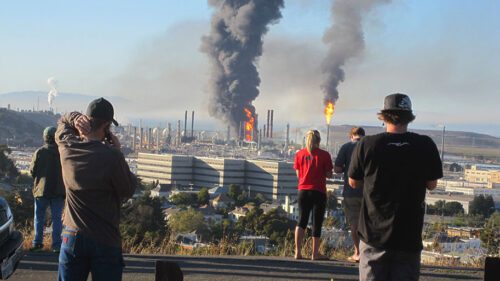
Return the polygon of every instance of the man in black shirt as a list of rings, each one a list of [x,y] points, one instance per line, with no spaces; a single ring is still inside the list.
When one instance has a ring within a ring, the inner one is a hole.
[[[351,236],[354,246],[354,254],[348,259],[355,262],[359,262],[359,238],[357,232],[357,230],[363,192],[362,188],[353,189],[350,185],[349,187],[347,171],[348,171],[352,153],[360,139],[365,136],[365,130],[361,127],[353,127],[349,134],[351,141],[342,145],[335,160],[334,171],[336,173],[343,173],[344,182],[343,193],[343,200],[344,212],[351,231]]]
[[[384,109],[378,114],[380,119],[386,124],[386,132],[363,138],[354,150],[348,172],[350,185],[357,188],[363,186],[363,198],[359,222],[358,231],[361,240],[360,245],[360,280],[418,280],[420,268],[420,254],[423,247],[421,237],[425,205],[425,197],[426,189],[432,190],[436,187],[438,179],[442,177],[442,165],[436,145],[429,137],[408,132],[407,127],[415,118],[412,111],[410,98],[406,95],[397,93],[387,96],[384,102]]]

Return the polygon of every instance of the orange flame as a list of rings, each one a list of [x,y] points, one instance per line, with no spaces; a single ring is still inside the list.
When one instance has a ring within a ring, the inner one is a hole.
[[[251,141],[253,140],[253,136],[254,124],[255,120],[253,116],[252,117],[252,113],[249,109],[245,108],[244,109],[245,113],[247,117],[247,121],[245,123],[245,138],[247,141]]]
[[[334,104],[330,101],[325,107],[324,112],[327,124],[329,125],[334,112]]]

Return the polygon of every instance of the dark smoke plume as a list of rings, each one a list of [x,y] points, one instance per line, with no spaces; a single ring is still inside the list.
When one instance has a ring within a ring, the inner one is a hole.
[[[256,66],[256,60],[262,55],[263,36],[268,30],[268,25],[277,22],[281,17],[280,9],[284,6],[284,0],[208,0],[209,4],[215,8],[211,23],[211,34],[202,38],[201,51],[208,54],[212,66],[210,84],[211,97],[209,107],[209,111],[211,115],[226,122],[234,129],[239,128],[240,122],[248,121],[243,108],[248,108],[255,117],[255,109],[251,102],[259,95],[260,78]]]
[[[363,51],[364,47],[364,38],[362,26],[363,16],[365,15],[378,5],[390,2],[390,0],[335,0],[331,8],[333,24],[325,33],[323,39],[324,43],[331,45],[328,53],[322,64],[322,71],[325,75],[325,79],[321,86],[325,93],[324,103],[332,102],[335,103],[339,96],[337,88],[340,82],[344,82],[345,74],[343,68],[347,60],[357,55]]]

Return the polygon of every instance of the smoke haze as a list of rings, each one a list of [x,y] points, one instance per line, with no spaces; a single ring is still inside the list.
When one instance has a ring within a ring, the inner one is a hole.
[[[58,95],[57,84],[58,83],[56,79],[53,77],[49,77],[47,81],[48,86],[49,84],[50,90],[48,93],[48,102],[50,107],[52,107],[54,99]]]
[[[281,17],[280,9],[284,6],[283,0],[210,0],[209,4],[216,9],[212,17],[210,35],[202,37],[201,51],[209,55],[211,66],[211,78],[209,84],[211,98],[209,102],[209,114],[231,125],[233,129],[238,128],[240,123],[246,121],[245,108],[249,109],[254,116],[255,109],[252,103],[259,94],[260,77],[256,65],[256,61],[262,54],[263,36],[268,30],[268,25],[277,22]]]
[[[324,43],[330,46],[328,53],[322,64],[322,71],[325,77],[321,87],[325,93],[324,103],[332,102],[335,103],[339,97],[338,88],[339,83],[344,81],[345,77],[344,66],[349,59],[361,53],[365,46],[362,26],[363,22],[363,16],[379,5],[385,3],[390,2],[390,0],[335,0],[331,9],[333,24],[325,33],[323,39]]]

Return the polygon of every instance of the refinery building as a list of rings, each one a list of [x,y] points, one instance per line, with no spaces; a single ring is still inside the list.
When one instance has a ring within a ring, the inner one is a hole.
[[[290,195],[295,196],[297,191],[297,178],[293,167],[293,163],[283,161],[261,160],[253,160],[188,156],[182,155],[139,153],[137,161],[137,175],[145,182],[158,181],[163,184],[171,184],[175,186],[193,186],[199,188],[204,187],[211,188],[217,186],[224,187],[228,187],[233,184],[239,185],[252,195],[259,193],[270,199],[276,200],[285,198],[286,195]]]

